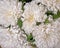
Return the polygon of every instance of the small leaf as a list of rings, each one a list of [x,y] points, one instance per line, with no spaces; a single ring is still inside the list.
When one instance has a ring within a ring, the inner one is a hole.
[[[29,35],[25,33],[24,29],[22,29],[22,30],[26,36],[27,37],[27,41],[30,42],[34,42],[36,40],[32,38],[34,37],[33,36],[31,32]]]
[[[49,15],[53,15],[55,14],[51,11],[48,11],[45,13],[48,17]]]
[[[23,23],[21,19],[18,19],[17,24],[20,28],[22,27]]]
[[[31,32],[30,35],[27,36],[27,41],[30,42],[34,42],[36,40],[32,38],[34,37],[33,36]]]
[[[45,24],[50,23],[48,19],[47,17],[44,23]]]
[[[53,16],[53,19],[58,19],[60,16],[60,11],[58,11],[56,15],[55,13]]]

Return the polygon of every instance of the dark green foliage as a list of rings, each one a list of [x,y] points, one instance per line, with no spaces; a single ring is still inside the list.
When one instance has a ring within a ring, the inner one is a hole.
[[[31,0],[20,0],[18,1],[26,2],[27,3],[33,1]]]
[[[45,19],[44,24],[50,23],[47,17],[46,20]]]
[[[49,15],[52,15],[53,19],[54,20],[59,18],[60,16],[60,11],[57,12],[57,14],[55,14],[51,11],[48,11],[44,14],[48,14],[47,15],[49,18]],[[48,18],[44,21],[45,25],[46,23],[50,23],[49,22]]]
[[[27,35],[27,41],[30,42],[34,42],[36,40],[32,38],[34,37],[33,36],[31,32],[30,35]]]
[[[49,15],[53,15],[55,14],[51,11],[48,11],[45,13],[48,17]]]
[[[23,24],[22,20],[19,18],[17,22],[17,25],[21,28]]]
[[[53,16],[53,19],[58,19],[60,16],[60,11],[58,11],[56,15],[55,13]]]

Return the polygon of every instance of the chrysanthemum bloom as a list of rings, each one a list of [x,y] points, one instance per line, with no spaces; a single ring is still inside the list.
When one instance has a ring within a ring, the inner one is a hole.
[[[14,28],[10,28],[10,30],[8,28],[1,27],[1,26],[7,26],[8,27],[9,25],[15,25],[16,24],[17,18],[19,18],[21,16],[21,5],[23,4],[21,2],[19,2],[17,0],[0,0],[0,25],[2,25],[0,26],[0,45],[2,48],[22,48],[20,47],[20,43],[18,42],[17,34],[19,30],[18,30],[18,28],[15,26]],[[16,27],[16,28],[15,28]]]
[[[40,3],[46,6],[47,9],[54,12],[55,14],[58,10],[59,9],[60,11],[60,0],[53,0],[55,1],[51,0],[34,0],[37,4]]]
[[[25,41],[25,38],[21,37],[23,36],[21,32],[21,30],[19,34],[17,32],[20,30],[16,29],[18,30],[14,29],[11,28],[11,30],[3,28],[0,27],[0,46],[3,48],[22,48]]]
[[[15,25],[17,20],[17,18],[21,16],[21,4],[23,4],[19,2],[19,4],[17,0],[0,0],[0,25],[8,26],[11,25]]]
[[[38,48],[53,48],[54,47],[55,48],[55,45],[57,48],[57,45],[60,41],[60,21],[56,20],[58,21],[52,22],[54,23],[48,24],[46,25],[42,24],[36,27],[34,31],[33,30],[33,35],[35,39],[35,42]]]
[[[36,3],[32,1],[31,3],[26,3],[26,6],[25,4],[24,9],[25,9],[23,15],[22,16],[24,17],[23,20],[24,18],[23,23],[23,27],[22,27],[26,32],[27,33],[31,33],[33,31],[34,27],[36,24],[36,22],[44,22],[47,17],[45,14],[45,12],[44,7],[41,6],[41,8],[37,6],[39,5],[35,4]],[[44,11],[44,12],[42,11],[43,9]]]

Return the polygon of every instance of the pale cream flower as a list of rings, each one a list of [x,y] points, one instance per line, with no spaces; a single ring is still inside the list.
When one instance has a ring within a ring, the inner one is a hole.
[[[56,46],[60,40],[60,29],[59,31],[60,27],[60,22],[56,21],[58,22],[54,22],[50,24],[45,25],[43,24],[39,25],[41,26],[35,27],[35,30],[33,31],[33,35],[35,39],[35,42],[38,48],[52,48]],[[59,27],[58,28],[58,26],[59,26]]]
[[[17,38],[17,34],[10,31],[8,30],[10,29],[1,28],[0,26],[0,44],[2,48],[20,48],[21,47],[19,43]]]
[[[44,9],[39,7],[40,6],[36,6],[38,5],[34,3],[36,2],[30,2],[32,3],[27,3],[24,7],[25,10],[24,11],[23,15],[22,15],[24,20],[23,21],[23,27],[22,27],[26,32],[27,33],[31,33],[34,29],[35,24],[36,26],[36,22],[44,22],[47,17],[45,14],[45,12],[44,14],[45,10]],[[41,10],[44,10],[44,13],[43,11]]]
[[[16,24],[17,18],[21,16],[21,4],[23,3],[19,2],[18,4],[17,0],[0,0],[0,24],[5,25],[3,26],[7,26],[11,24],[12,25]]]

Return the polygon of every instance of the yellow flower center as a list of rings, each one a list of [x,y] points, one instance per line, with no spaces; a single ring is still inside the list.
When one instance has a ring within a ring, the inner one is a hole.
[[[30,14],[28,18],[26,20],[30,23],[32,23],[34,20],[34,15],[32,14]]]
[[[31,15],[28,19],[29,22],[33,22],[34,17],[32,16]]]
[[[5,14],[6,17],[13,16],[14,13],[11,11],[7,11]]]

